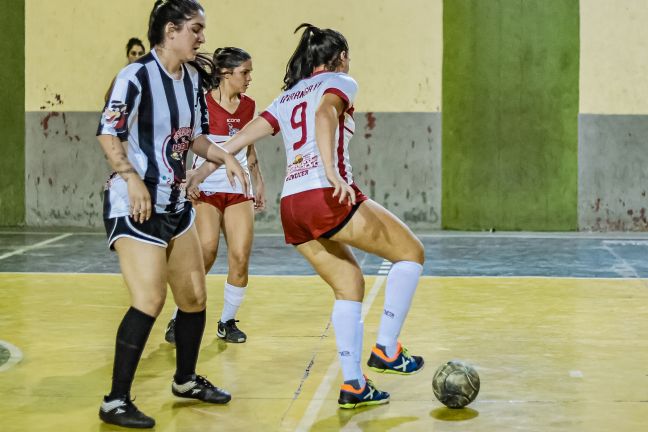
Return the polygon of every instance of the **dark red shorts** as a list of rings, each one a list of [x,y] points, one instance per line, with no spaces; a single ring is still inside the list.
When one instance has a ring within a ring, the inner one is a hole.
[[[225,192],[207,193],[201,191],[198,200],[209,204],[215,207],[222,213],[224,213],[225,208],[229,206],[252,200],[255,198],[251,197],[246,197],[245,195],[237,193],[223,193]]]
[[[352,187],[356,193],[356,205],[350,206],[346,203],[340,204],[337,197],[331,197],[335,188],[326,188],[310,190],[287,196],[281,199],[281,217],[286,243],[297,245],[321,237],[330,237],[343,228],[353,215],[361,203],[368,199],[354,183]]]

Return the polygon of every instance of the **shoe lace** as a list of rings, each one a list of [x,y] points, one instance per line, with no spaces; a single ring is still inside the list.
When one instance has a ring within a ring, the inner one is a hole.
[[[365,376],[366,385],[370,387],[375,388],[375,386],[372,380],[368,378]]]
[[[236,324],[240,320],[233,319],[226,321],[226,326],[233,330],[239,331],[239,330]]]
[[[137,408],[135,406],[133,402],[135,401],[136,397],[131,398],[130,394],[125,396],[117,399],[115,399],[120,401],[121,403],[120,408],[125,408],[127,412]]]
[[[213,390],[217,388],[209,381],[204,377],[199,375],[197,375],[195,381],[200,385],[208,389],[209,389]]]
[[[402,349],[402,354],[406,359],[411,360],[412,360],[412,356],[408,353],[410,352],[405,347],[401,347]]]

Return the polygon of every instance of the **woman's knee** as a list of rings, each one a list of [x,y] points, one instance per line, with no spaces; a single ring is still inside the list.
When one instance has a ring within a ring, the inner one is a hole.
[[[132,306],[137,309],[151,316],[156,317],[159,315],[165,303],[166,298],[166,294],[161,293],[157,294],[141,294],[135,293],[132,298]]]
[[[398,246],[390,249],[383,257],[393,262],[406,261],[415,262],[422,265],[424,264],[425,256],[424,248],[422,243],[418,238],[413,235],[410,238],[397,242]]]
[[[204,291],[201,293],[193,293],[190,295],[185,295],[181,298],[176,299],[176,302],[179,309],[185,312],[193,313],[194,312],[200,312],[206,308],[206,294]]]
[[[425,252],[424,247],[421,241],[416,237],[414,237],[413,242],[411,253],[412,254],[411,261],[416,262],[423,265],[425,260]]]
[[[228,262],[230,273],[233,273],[240,277],[246,276],[248,272],[249,262],[249,254],[243,251],[231,251],[228,258]]]
[[[336,300],[340,300],[357,301],[362,302],[364,297],[365,287],[365,280],[360,271],[358,273],[351,276],[347,279],[339,283],[335,283],[331,285],[335,295]]]
[[[207,273],[214,263],[216,259],[217,255],[217,244],[201,244],[202,255],[205,268],[205,272]]]

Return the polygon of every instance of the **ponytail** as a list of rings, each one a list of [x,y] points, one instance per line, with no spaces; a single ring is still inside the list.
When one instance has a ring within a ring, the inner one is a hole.
[[[208,90],[214,87],[213,75],[215,68],[213,63],[209,56],[206,54],[199,53],[194,60],[187,62],[197,70],[199,74],[200,84],[204,90]]]
[[[286,69],[286,73],[284,77],[282,90],[287,90],[293,87],[296,83],[312,74],[314,68],[324,64],[327,70],[334,70],[340,63],[340,54],[343,52],[348,52],[348,43],[342,34],[332,29],[322,29],[307,23],[303,23],[295,29],[294,34],[303,28],[303,32],[297,47],[288,62]]]

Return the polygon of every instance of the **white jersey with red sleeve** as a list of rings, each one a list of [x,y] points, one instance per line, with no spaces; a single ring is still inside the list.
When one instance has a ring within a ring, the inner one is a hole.
[[[224,109],[213,97],[211,93],[207,93],[206,98],[207,109],[209,117],[209,138],[217,144],[221,144],[225,142],[252,120],[255,114],[255,103],[253,99],[243,94],[240,95],[240,102],[235,112],[231,113]],[[199,189],[204,192],[243,193],[239,180],[235,179],[236,184],[233,188],[227,177],[225,165],[221,165],[218,169],[211,174],[199,185]],[[251,185],[247,159],[247,147],[236,153],[236,157],[248,177],[248,183]],[[206,160],[196,155],[194,158],[193,169],[197,168],[203,164]],[[247,194],[252,195],[251,186]]]
[[[334,162],[340,175],[349,184],[353,183],[352,171],[350,163],[348,146],[355,129],[355,125],[352,115],[354,101],[358,86],[354,79],[345,73],[333,72],[320,72],[298,82],[295,86],[279,95],[261,115],[272,125],[275,134],[281,130],[286,151],[287,163],[287,170],[282,195],[284,197],[308,190],[332,187],[327,179],[316,140],[315,127],[315,114],[323,96],[328,93],[334,93],[346,102],[345,112],[340,115],[335,134]]]

